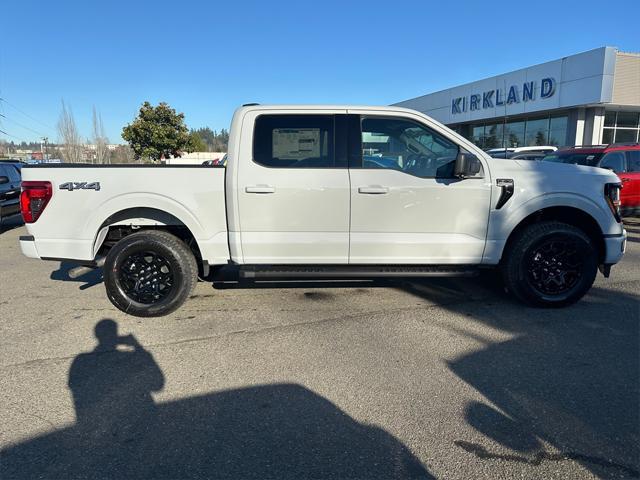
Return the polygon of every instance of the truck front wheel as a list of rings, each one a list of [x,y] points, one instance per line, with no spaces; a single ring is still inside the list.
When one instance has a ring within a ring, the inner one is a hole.
[[[116,243],[109,252],[105,260],[104,275],[107,296],[114,306],[126,313],[141,317],[150,317],[167,315],[181,306],[190,294],[197,281],[198,268],[194,256],[185,243],[168,232],[156,230],[146,230],[131,234]]]
[[[597,271],[597,253],[592,241],[583,231],[571,225],[559,222],[549,221],[530,225],[523,229],[511,243],[502,264],[502,272],[507,289],[520,300],[532,306],[545,307],[560,307],[573,304],[585,295],[594,282]]]

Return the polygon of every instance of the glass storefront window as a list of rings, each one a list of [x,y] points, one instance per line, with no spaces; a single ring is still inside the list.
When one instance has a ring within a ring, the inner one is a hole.
[[[604,144],[608,144],[613,143],[613,138],[615,130],[616,129],[610,128],[604,128],[603,131],[602,143]]]
[[[547,145],[561,146],[566,144],[566,140],[568,120],[568,116],[561,116],[557,117],[550,117],[550,127]]]
[[[470,127],[470,140],[483,149],[526,146],[549,145],[561,146],[565,144],[568,120],[568,116],[559,116],[555,117],[537,118],[513,121],[506,123],[475,124]]]
[[[627,127],[636,128],[639,126],[640,112],[618,112],[616,126],[619,127]],[[606,114],[605,116],[605,126],[606,124]]]
[[[637,142],[638,133],[638,129],[625,129],[617,128],[615,131],[615,138],[614,143]]]
[[[546,145],[549,131],[549,121],[548,117],[543,119],[527,120],[525,129],[526,133],[525,138],[525,146]]]
[[[502,147],[503,137],[503,124],[501,123],[499,124],[491,124],[485,126],[485,137],[484,148],[495,148]]]
[[[515,122],[508,122],[505,126],[504,138],[505,138],[506,147],[516,147],[524,145],[525,135],[525,121],[517,121]]]
[[[640,112],[620,111],[605,112],[605,118],[602,143],[616,143],[635,142],[639,141],[640,129]]]
[[[483,147],[484,139],[484,126],[473,126],[471,130],[471,141],[482,148]]]
[[[616,112],[611,111],[607,111],[605,114],[604,126],[607,127],[613,127],[615,126],[616,116]]]

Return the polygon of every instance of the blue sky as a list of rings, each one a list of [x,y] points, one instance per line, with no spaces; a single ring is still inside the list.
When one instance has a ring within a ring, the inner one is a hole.
[[[184,114],[188,127],[228,128],[233,110],[242,103],[333,103],[388,104],[455,85],[606,45],[616,46],[625,51],[640,51],[640,1],[471,2],[389,1],[382,2],[336,1],[201,1],[53,1],[6,0],[1,9],[3,39],[0,43],[0,96],[7,102],[0,102],[0,128],[14,137],[0,134],[0,140],[31,140],[47,134],[54,142],[62,98],[72,108],[82,136],[91,136],[91,114],[93,105],[101,112],[110,141],[120,143],[121,128],[133,119],[142,101],[165,101]]]

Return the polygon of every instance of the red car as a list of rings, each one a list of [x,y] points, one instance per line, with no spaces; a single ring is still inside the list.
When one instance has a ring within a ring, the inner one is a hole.
[[[544,157],[544,161],[563,163],[569,163],[607,168],[614,171],[619,177],[623,186],[620,197],[621,204],[620,208],[623,215],[640,215],[640,142],[630,144],[616,144],[596,146],[579,146],[560,149]]]

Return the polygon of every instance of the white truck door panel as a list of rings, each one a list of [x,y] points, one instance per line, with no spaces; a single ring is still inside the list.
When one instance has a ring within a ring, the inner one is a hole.
[[[378,116],[370,113],[360,118],[362,157],[358,151],[356,161],[350,167],[351,198],[350,264],[475,264],[481,262],[487,234],[488,214],[490,207],[491,186],[488,178],[453,179],[453,168],[460,146],[444,133],[411,118],[386,114]]]
[[[485,243],[490,192],[483,179],[470,179],[448,182],[430,178],[420,178],[392,170],[376,170],[352,169],[350,173],[352,185],[351,198],[351,212],[350,264],[421,264],[480,263]],[[374,189],[385,189],[386,193],[377,193]]]
[[[256,152],[254,146],[253,131],[243,131],[237,186],[239,224],[244,264],[348,264],[349,234],[349,173],[347,167],[335,168],[334,138],[332,113],[344,112],[315,112],[301,121],[297,112],[263,112],[264,118],[256,118]],[[322,117],[321,122],[315,126],[312,117]],[[253,119],[248,119],[243,125],[253,125]],[[265,117],[280,117],[273,121]]]

